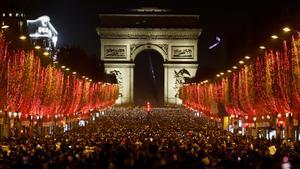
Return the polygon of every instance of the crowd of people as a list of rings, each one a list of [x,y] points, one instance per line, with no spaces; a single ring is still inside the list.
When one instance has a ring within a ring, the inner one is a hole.
[[[113,108],[108,110],[102,115],[96,118],[90,119],[85,126],[78,126],[65,133],[42,136],[37,135],[29,137],[22,136],[18,137],[13,137],[5,139],[0,150],[0,169],[19,169],[23,168],[44,169],[133,169],[241,169],[279,169],[300,168],[300,143],[277,139],[267,140],[263,138],[253,138],[249,136],[236,135],[222,129],[216,123],[205,117],[196,117],[192,111],[178,108],[179,109],[164,108],[152,110],[151,114],[142,108]]]

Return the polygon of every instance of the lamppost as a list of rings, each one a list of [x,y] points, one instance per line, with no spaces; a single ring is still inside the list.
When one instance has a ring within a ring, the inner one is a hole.
[[[248,115],[246,115],[245,118],[245,123],[244,121],[245,125],[245,135],[249,134],[248,133],[248,124],[249,126],[248,121]]]
[[[9,137],[11,136],[10,123],[10,119],[12,115],[10,111],[9,113],[8,110],[4,110],[4,127],[3,125],[4,130],[2,131],[4,131],[3,136],[5,137]]]
[[[296,135],[297,140],[300,140],[300,123],[299,125],[300,119],[300,114],[298,111],[297,115],[298,113],[297,118],[298,123],[297,128],[297,137]]]
[[[253,117],[254,125],[255,130],[256,128],[256,120],[257,120],[256,116]]]
[[[270,122],[270,118],[271,118],[269,114],[266,116],[268,124],[267,132],[266,132],[268,136],[267,138],[271,139],[270,136],[270,132],[272,127],[272,123]]]
[[[17,121],[18,123],[17,114],[18,116],[17,112],[13,112],[12,115],[13,113],[13,125],[12,130],[13,132],[12,133],[14,137],[17,133],[18,131],[18,128],[17,130],[18,126]]]
[[[57,128],[56,130],[57,126],[57,119],[58,117],[56,113],[54,117],[54,121],[53,134],[55,135],[57,131],[56,132]]]
[[[286,114],[286,118],[285,122],[286,126],[286,138],[288,139],[290,136],[290,127],[291,129],[290,124],[290,113],[287,112]]]
[[[283,132],[284,128],[283,127],[283,121],[281,119],[279,122],[280,134],[280,138],[283,138],[284,137]]]
[[[255,115],[253,118],[254,126],[255,137],[256,135],[257,137],[257,133],[256,122],[257,119]]]

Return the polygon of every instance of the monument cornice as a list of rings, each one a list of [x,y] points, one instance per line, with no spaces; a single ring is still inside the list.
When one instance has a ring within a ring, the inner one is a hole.
[[[196,39],[201,35],[202,29],[200,28],[97,28],[97,32],[101,39]]]

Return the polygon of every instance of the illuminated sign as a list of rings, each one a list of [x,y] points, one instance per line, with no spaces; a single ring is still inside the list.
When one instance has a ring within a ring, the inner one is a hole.
[[[36,39],[45,38],[52,42],[54,47],[56,46],[58,33],[50,22],[50,18],[47,16],[42,16],[34,20],[27,20],[27,24],[29,35],[31,38]]]

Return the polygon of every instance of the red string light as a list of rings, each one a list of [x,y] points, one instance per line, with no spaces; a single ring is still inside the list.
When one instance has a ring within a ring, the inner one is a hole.
[[[292,37],[289,46],[287,41],[283,41],[283,49],[280,51],[266,50],[264,56],[257,57],[253,63],[249,65],[245,65],[240,71],[234,72],[227,76],[223,76],[221,80],[209,83],[210,84],[192,84],[182,86],[180,90],[180,96],[183,100],[184,104],[197,110],[205,112],[209,115],[213,112],[215,112],[213,105],[223,105],[226,112],[232,115],[247,115],[255,117],[258,115],[262,116],[266,115],[275,114],[279,112],[293,112],[297,113],[300,112],[300,69],[299,65],[300,47],[300,39],[299,35],[296,37]],[[222,109],[218,106],[218,113]]]
[[[118,94],[118,86],[111,84],[95,83],[78,78],[74,75],[68,75],[63,73],[62,70],[50,65],[46,67],[41,66],[39,57],[35,55],[33,51],[29,52],[21,51],[9,52],[4,38],[0,35],[0,110],[3,110],[13,112],[22,112],[23,115],[21,119],[24,120],[31,116],[47,117],[52,120],[55,115],[61,114],[64,116],[72,116],[74,113],[79,112],[85,113],[92,109],[100,109],[112,105],[117,98]]]

